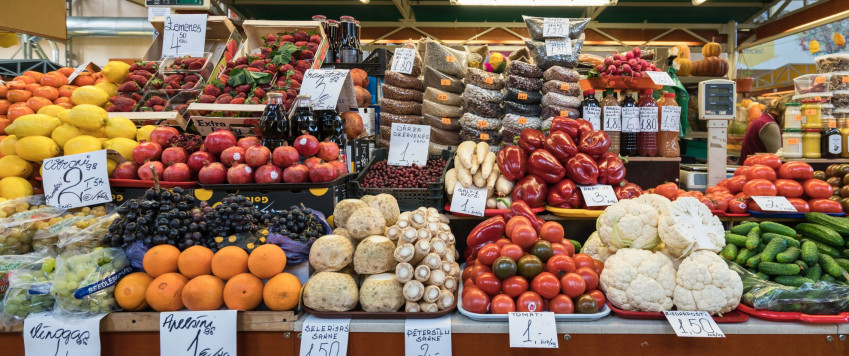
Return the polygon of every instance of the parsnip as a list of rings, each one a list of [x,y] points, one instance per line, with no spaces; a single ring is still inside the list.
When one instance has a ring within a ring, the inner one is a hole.
[[[427,282],[425,283],[428,285],[433,285],[440,286],[444,283],[446,276],[445,272],[444,272],[440,269],[433,269],[435,270],[431,270],[431,273],[429,278]]]
[[[451,276],[448,276],[443,283],[443,288],[444,288],[452,292],[456,290],[457,286],[457,282],[455,278]]]
[[[414,258],[415,254],[415,249],[413,245],[409,243],[400,243],[396,248],[394,252],[394,257],[397,262],[409,262]]]
[[[419,304],[420,312],[429,313],[434,313],[438,311],[438,307],[436,303],[428,302],[419,302]]]
[[[490,151],[488,143],[482,141],[482,142],[477,143],[475,150],[475,155],[479,164],[484,162],[487,155]]]
[[[486,186],[489,189],[494,189],[497,182],[497,179],[501,176],[500,171],[497,170],[493,170],[487,179]]]
[[[463,141],[458,147],[456,153],[456,157],[459,161],[462,166],[467,169],[471,169],[472,165],[472,156],[475,152],[476,144],[472,141]]]
[[[481,188],[485,187],[487,182],[485,178],[483,176],[481,171],[478,171],[473,174],[472,179],[473,177],[473,183],[476,187]]]
[[[395,274],[396,280],[400,283],[407,283],[413,279],[414,268],[410,264],[405,262],[402,262],[396,265]]]
[[[430,276],[431,270],[425,265],[418,265],[414,270],[414,279],[420,282],[424,282],[428,280]]]
[[[439,286],[433,285],[429,285],[425,287],[424,294],[422,297],[422,301],[429,303],[435,303],[439,299],[441,290]]]
[[[473,181],[472,176],[469,170],[464,168],[465,167],[457,167],[457,178],[460,184],[464,187],[468,188],[472,187]]]
[[[481,170],[484,178],[488,178],[493,171],[493,166],[495,166],[496,159],[496,155],[494,152],[488,151],[484,159],[481,164]]]
[[[425,291],[425,287],[422,282],[416,280],[412,280],[405,283],[402,290],[404,298],[408,301],[419,301],[423,296]]]
[[[446,290],[441,290],[439,298],[437,302],[437,307],[441,310],[447,309],[454,305],[455,297],[452,291]]]
[[[405,307],[405,312],[412,313],[416,313],[421,311],[419,304],[420,303],[415,302],[407,301]]]
[[[514,187],[514,183],[503,176],[499,176],[498,180],[496,182],[495,187],[497,195],[501,197],[510,196]]]
[[[472,163],[472,165],[470,169],[469,169],[471,174],[473,175],[480,170],[480,168],[481,162],[479,161],[478,160],[476,155],[472,155],[471,159]]]
[[[445,179],[445,183],[446,191],[450,194],[452,194],[458,181],[457,172],[457,168],[452,168],[446,172]]]

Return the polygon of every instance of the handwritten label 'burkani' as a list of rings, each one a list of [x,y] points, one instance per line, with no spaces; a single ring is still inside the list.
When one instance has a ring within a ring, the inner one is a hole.
[[[48,205],[64,209],[79,207],[111,202],[112,198],[108,177],[106,150],[95,151],[53,158],[44,160],[42,166],[42,173],[45,196]]]
[[[237,356],[236,325],[237,312],[233,310],[222,310],[220,311],[209,311],[165,312],[160,314],[160,355],[165,356]]]
[[[99,332],[100,321],[104,315],[96,315],[88,318],[68,320],[59,318],[52,314],[32,314],[25,319],[23,336],[26,356],[45,356],[49,355],[56,356],[64,355],[85,356],[99,356],[101,350]]]

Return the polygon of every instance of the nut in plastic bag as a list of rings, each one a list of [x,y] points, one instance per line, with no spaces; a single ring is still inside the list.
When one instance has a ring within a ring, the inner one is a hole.
[[[123,250],[119,248],[97,248],[89,253],[76,255],[70,253],[61,255],[57,261],[55,279],[50,293],[55,297],[57,310],[70,313],[89,313],[94,314],[111,312],[119,309],[114,296],[115,285],[123,276],[132,273],[132,268]]]
[[[525,42],[533,57],[535,64],[544,70],[554,66],[559,66],[567,68],[572,68],[577,67],[579,55],[586,35],[582,34],[579,38],[566,41],[570,47],[568,53],[564,54],[549,54],[546,42],[540,41],[526,40]]]
[[[425,39],[426,48],[425,57],[425,66],[429,67],[446,74],[461,78],[465,76],[465,70],[467,66],[467,53],[450,48],[430,39]]]
[[[553,18],[526,16],[522,15],[528,30],[533,40],[541,41],[551,37],[568,37],[574,39],[579,38],[583,33],[590,20],[589,18]]]

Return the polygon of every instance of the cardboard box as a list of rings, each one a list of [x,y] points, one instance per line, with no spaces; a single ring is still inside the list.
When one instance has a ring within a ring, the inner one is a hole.
[[[227,42],[232,39],[237,45],[242,43],[243,37],[239,32],[234,24],[225,16],[209,16],[207,19],[207,24],[206,41],[204,47],[204,52],[211,52],[211,62],[218,64],[223,57]],[[162,51],[164,27],[164,17],[157,17],[151,23],[156,30],[158,34],[145,54],[142,59],[146,61],[160,61],[162,58]]]
[[[284,21],[262,20],[247,20],[242,24],[245,34],[245,42],[240,51],[241,54],[249,54],[254,50],[265,44],[264,36],[270,33],[281,34],[301,30],[309,33],[312,32],[321,36],[322,40],[313,61],[311,69],[319,69],[326,57],[329,45],[326,35],[320,22],[314,21]]]
[[[191,119],[191,123],[201,136],[205,136],[217,129],[221,128],[230,130],[238,137],[249,135],[258,135],[259,126],[258,125],[266,106],[265,104],[220,104],[190,103],[188,110],[188,115]],[[246,117],[232,117],[220,116],[220,113],[226,113],[228,112],[244,112],[251,113]],[[218,116],[203,116],[214,112]]]

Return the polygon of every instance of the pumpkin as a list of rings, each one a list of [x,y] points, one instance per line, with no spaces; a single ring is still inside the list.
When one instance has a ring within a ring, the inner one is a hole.
[[[680,57],[675,59],[674,58],[674,63],[677,63],[679,68],[678,67],[677,74],[679,76],[690,76],[692,72],[692,64],[690,59]]]
[[[748,109],[747,112],[747,122],[751,122],[758,119],[762,114],[762,110],[758,105],[754,105]]]
[[[718,57],[721,52],[721,45],[715,42],[709,42],[703,46],[701,53],[702,53],[704,57]]]
[[[725,75],[728,70],[728,63],[723,59],[719,57],[707,57],[703,59],[692,63],[692,75],[699,76],[707,76],[720,77]]]
[[[691,54],[690,50],[688,46],[684,44],[679,44],[674,47],[678,50],[678,58],[681,58],[689,60],[691,59]]]

